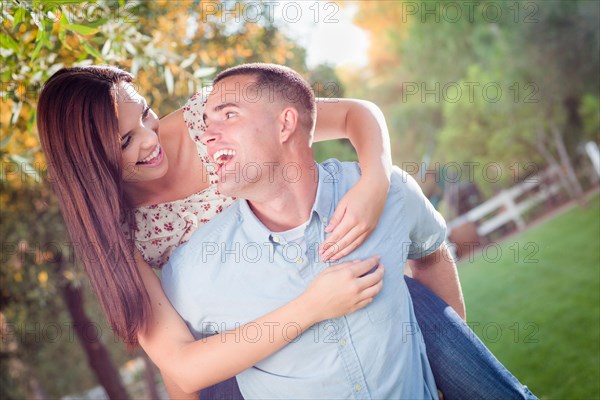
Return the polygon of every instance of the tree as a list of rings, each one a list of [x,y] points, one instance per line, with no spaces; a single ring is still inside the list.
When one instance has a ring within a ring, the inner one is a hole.
[[[372,33],[371,37],[374,42],[369,72],[375,77],[376,102],[380,102],[386,111],[392,132],[396,131],[398,146],[409,150],[395,150],[393,154],[402,154],[402,161],[423,159],[422,167],[438,162],[453,162],[498,163],[502,168],[504,179],[492,184],[477,174],[480,183],[488,194],[498,187],[515,183],[515,178],[524,179],[533,169],[541,170],[543,165],[560,165],[568,179],[564,182],[575,198],[581,190],[571,162],[577,144],[583,137],[580,110],[581,98],[588,93],[593,97],[598,93],[598,47],[600,31],[597,26],[599,8],[597,3],[584,1],[562,2],[508,2],[484,1],[479,3],[411,2],[361,2],[357,22]]]
[[[209,2],[218,8],[214,11],[198,1],[171,2],[167,1],[148,2],[110,1],[106,0],[57,2],[11,0],[2,3],[0,47],[3,62],[0,66],[0,104],[2,111],[0,118],[0,205],[2,257],[0,279],[2,334],[11,334],[12,346],[3,347],[0,353],[2,364],[1,383],[2,398],[57,397],[94,385],[93,379],[82,366],[87,361],[111,398],[127,398],[115,367],[110,362],[109,354],[122,362],[126,359],[122,344],[115,350],[114,339],[93,303],[83,300],[89,298],[86,280],[74,257],[74,244],[70,243],[52,191],[45,178],[46,171],[44,158],[40,151],[35,124],[35,108],[42,83],[61,67],[97,63],[117,65],[134,73],[139,90],[161,115],[180,107],[188,97],[204,84],[202,80],[219,70],[236,63],[254,61],[278,62],[305,71],[305,51],[280,32],[272,20],[261,18],[256,22],[247,18],[234,19],[243,11],[244,1]],[[60,337],[49,340],[48,329],[62,328]],[[76,336],[86,352],[75,352],[72,344]]]

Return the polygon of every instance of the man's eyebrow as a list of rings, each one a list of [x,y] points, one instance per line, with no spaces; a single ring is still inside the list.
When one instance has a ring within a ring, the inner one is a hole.
[[[211,110],[214,112],[218,112],[228,107],[234,107],[239,108],[238,103],[228,102],[226,103],[220,104],[216,106]],[[207,115],[205,111],[202,116],[204,122],[206,123],[206,121]]]
[[[215,106],[212,111],[216,112],[220,111],[225,108],[228,107],[234,107],[239,108],[238,103],[228,102]]]

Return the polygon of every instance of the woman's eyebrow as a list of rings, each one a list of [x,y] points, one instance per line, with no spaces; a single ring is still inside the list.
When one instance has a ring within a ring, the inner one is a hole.
[[[148,106],[148,105],[144,97],[142,100],[142,101],[139,102],[142,106],[141,110],[140,115],[144,113],[144,112]],[[121,135],[121,140],[131,134],[131,133],[133,129],[130,130],[125,133],[126,134]]]

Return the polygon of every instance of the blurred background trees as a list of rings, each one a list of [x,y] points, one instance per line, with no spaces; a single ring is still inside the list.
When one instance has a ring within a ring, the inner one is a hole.
[[[417,175],[448,162],[477,164],[473,177],[484,198],[551,165],[559,165],[574,197],[591,184],[584,173],[587,157],[580,157],[583,142],[600,140],[599,4],[591,1],[480,1],[472,11],[460,1],[458,11],[446,2],[378,1],[338,1],[339,5],[358,7],[354,22],[370,34],[369,64],[363,68],[338,68],[328,65],[306,66],[307,51],[268,15],[267,2],[254,0],[192,1],[69,1],[53,2],[8,0],[2,3],[0,47],[2,62],[0,69],[0,206],[2,252],[0,298],[2,330],[0,389],[1,398],[32,398],[57,397],[82,391],[100,381],[114,397],[126,397],[115,370],[130,358],[122,344],[116,342],[87,291],[86,280],[76,262],[55,199],[45,179],[45,168],[35,128],[36,100],[44,81],[61,67],[97,63],[117,65],[134,73],[138,90],[161,116],[183,105],[189,96],[209,83],[216,72],[236,64],[257,61],[285,64],[303,73],[320,97],[357,97],[372,100],[384,110],[392,137],[392,150],[395,163],[401,166],[418,165]],[[356,158],[346,142],[317,144],[316,157]],[[499,181],[486,180],[480,169],[491,162],[499,165],[504,173]],[[445,191],[443,176],[436,190]],[[81,368],[87,361],[93,368]]]

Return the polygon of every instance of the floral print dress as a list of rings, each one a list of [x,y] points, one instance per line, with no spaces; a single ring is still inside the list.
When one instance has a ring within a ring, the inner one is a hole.
[[[204,190],[193,194],[186,198],[169,202],[140,207],[134,210],[135,226],[133,234],[136,246],[150,266],[159,269],[167,262],[173,250],[187,241],[195,230],[202,224],[207,222],[234,202],[234,198],[224,196],[219,193],[216,187],[217,175],[209,170],[210,186]],[[190,135],[195,143],[198,154],[205,165],[210,163],[205,145],[201,143],[201,137],[205,128],[202,117],[206,98],[200,91],[189,99],[183,109],[184,119]]]

